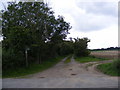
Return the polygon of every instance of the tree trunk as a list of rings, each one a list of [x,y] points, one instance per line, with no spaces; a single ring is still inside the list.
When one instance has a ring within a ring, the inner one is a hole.
[[[26,67],[28,67],[28,60],[27,51],[25,51],[26,61]]]

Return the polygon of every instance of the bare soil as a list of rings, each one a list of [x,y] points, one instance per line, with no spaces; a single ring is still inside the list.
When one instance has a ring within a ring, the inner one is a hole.
[[[110,50],[106,51],[93,51],[92,50],[91,55],[96,57],[103,58],[114,59],[118,59],[116,58],[120,57],[120,51],[114,50]]]

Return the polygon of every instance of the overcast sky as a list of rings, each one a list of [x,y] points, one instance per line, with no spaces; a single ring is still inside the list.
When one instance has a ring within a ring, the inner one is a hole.
[[[55,16],[61,15],[64,16],[65,20],[70,23],[70,24],[72,27],[73,28],[69,31],[70,33],[67,38],[71,37],[75,38],[78,37],[82,38],[83,37],[87,37],[92,41],[87,45],[89,45],[88,48],[90,49],[101,48],[114,47],[118,46],[118,1],[120,0],[46,0],[46,1],[55,13]],[[7,0],[9,1],[11,0]]]
[[[78,37],[82,38],[83,37],[88,37],[91,41],[89,44],[88,48],[92,49],[99,48],[115,47],[118,46],[118,0],[46,0],[53,9],[54,12],[55,10],[55,16],[61,15],[65,17],[65,20],[71,24],[72,28],[70,31],[70,35],[69,33],[68,38],[70,37],[74,37],[74,38]]]

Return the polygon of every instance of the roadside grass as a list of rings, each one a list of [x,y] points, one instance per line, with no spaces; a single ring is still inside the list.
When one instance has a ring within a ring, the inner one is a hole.
[[[87,68],[91,66],[95,64],[91,63],[89,64],[88,64],[84,67]]]
[[[3,71],[2,75],[2,78],[7,78],[18,77],[27,75],[32,74],[39,72],[40,72],[49,68],[53,66],[62,60],[65,56],[63,57],[64,56],[60,57],[59,55],[59,57],[46,61],[41,64],[32,64],[28,66],[30,67],[26,68],[20,68],[12,69],[5,71],[3,69],[2,73]]]
[[[112,63],[101,64],[97,66],[97,69],[104,73],[105,74],[112,76],[120,76],[120,72],[118,68],[117,70],[113,65],[113,61]]]
[[[63,62],[66,64],[71,62],[71,59],[72,55],[71,55]]]
[[[88,57],[75,57],[75,60],[81,63],[91,62],[96,61],[102,61],[107,60],[109,59],[99,58],[91,56],[86,56]]]

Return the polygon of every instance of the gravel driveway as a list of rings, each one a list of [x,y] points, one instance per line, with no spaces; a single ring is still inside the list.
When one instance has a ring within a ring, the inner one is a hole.
[[[54,66],[42,72],[37,73],[35,74],[29,75],[19,78],[9,78],[3,79],[3,88],[118,88],[118,77],[114,77],[103,74],[100,72],[95,70],[95,66],[100,63],[103,63],[101,62],[93,62],[81,64],[82,63],[75,62],[74,58],[72,56],[71,61],[71,62],[66,64],[63,62],[67,59],[65,58],[60,62]],[[104,60],[105,64],[106,63],[110,61],[105,62]],[[90,64],[92,65],[89,65]]]

